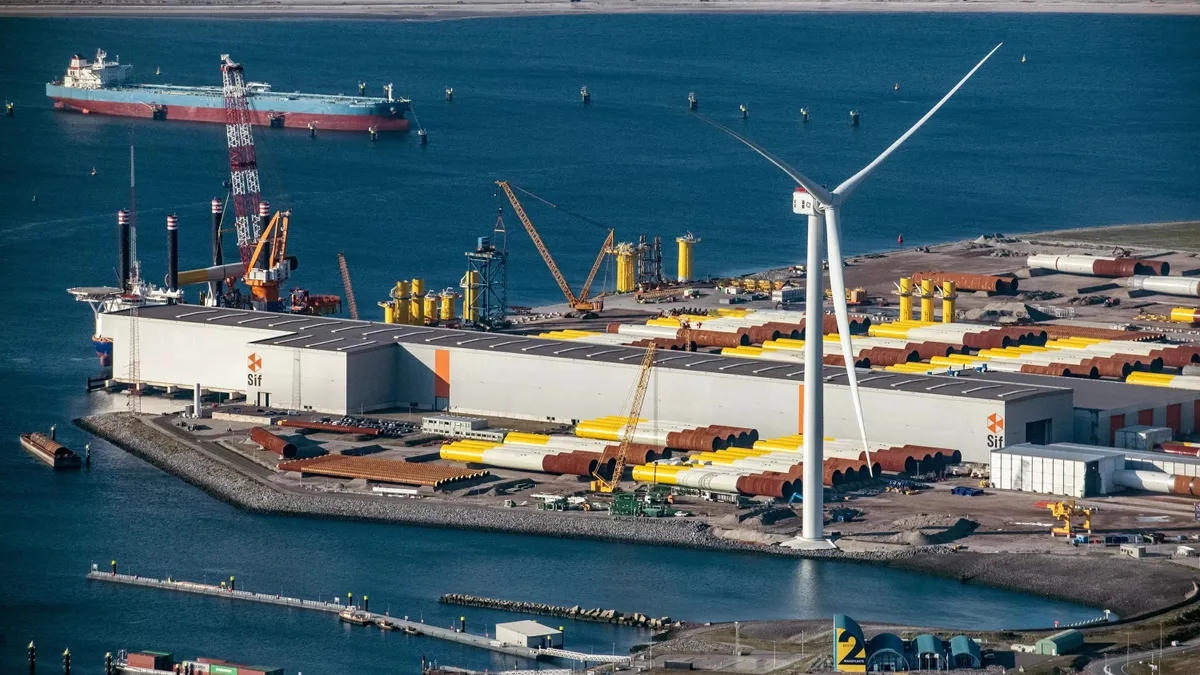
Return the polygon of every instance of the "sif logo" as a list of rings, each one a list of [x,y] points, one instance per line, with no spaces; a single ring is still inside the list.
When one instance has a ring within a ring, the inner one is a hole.
[[[987,417],[986,424],[989,433],[987,437],[988,448],[993,449],[1003,448],[1004,444],[1004,418],[996,412]]]
[[[248,357],[247,364],[248,371],[247,378],[247,384],[250,386],[260,386],[262,381],[262,375],[260,371],[263,369],[262,358],[255,353],[251,353]]]

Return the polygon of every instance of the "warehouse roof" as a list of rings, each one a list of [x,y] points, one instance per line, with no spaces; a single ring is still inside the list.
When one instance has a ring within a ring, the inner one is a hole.
[[[561,631],[531,620],[517,621],[497,624],[496,627],[505,629],[527,637],[541,637],[546,636],[559,635]]]
[[[1078,409],[1101,410],[1136,408],[1151,408],[1182,401],[1189,401],[1196,398],[1196,394],[1189,390],[1128,384],[1113,380],[1097,380],[1081,378],[1069,378],[1046,375],[991,371],[982,373],[972,370],[964,370],[958,377],[984,378],[995,381],[1035,385],[1052,385],[1074,389],[1074,407]]]
[[[1079,444],[1055,444],[1048,446],[1038,445],[1030,443],[1021,443],[994,450],[993,454],[1004,454],[1065,460],[1070,461],[1090,461],[1102,459],[1113,456],[1123,456],[1126,451],[1117,449]]]
[[[643,348],[548,339],[505,333],[486,333],[453,329],[362,321],[339,318],[271,313],[190,305],[167,305],[140,309],[139,318],[289,332],[285,335],[272,335],[254,343],[349,353],[358,350],[371,350],[396,344],[425,345],[574,359],[637,366],[645,352]],[[859,385],[863,387],[926,394],[1011,402],[1067,393],[1069,388],[1042,383],[1012,382],[990,378],[991,374],[969,377],[860,371]],[[655,367],[789,380],[799,384],[803,381],[804,365],[696,352],[664,351],[655,356]],[[845,385],[847,377],[844,368],[824,367],[823,381],[836,385]]]

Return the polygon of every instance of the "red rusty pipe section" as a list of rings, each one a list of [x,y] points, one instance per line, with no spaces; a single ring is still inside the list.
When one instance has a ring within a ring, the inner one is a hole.
[[[376,429],[332,424],[294,420],[282,420],[278,422],[278,426],[298,428],[320,431],[327,431],[341,433],[358,434],[372,436],[377,436],[381,435],[381,430]]]
[[[291,459],[296,456],[297,450],[295,445],[276,435],[259,427],[254,427],[250,429],[249,436],[251,440],[258,444],[264,449],[274,453],[285,459]]]
[[[1016,278],[999,276],[937,271],[921,271],[913,274],[912,279],[917,284],[924,280],[931,280],[936,286],[940,286],[946,281],[953,281],[959,290],[970,291],[983,291],[1001,294],[1015,294],[1018,289],[1018,282]]]

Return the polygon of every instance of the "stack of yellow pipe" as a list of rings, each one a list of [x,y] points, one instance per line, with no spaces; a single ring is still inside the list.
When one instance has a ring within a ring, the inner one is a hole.
[[[540,445],[547,445],[551,437],[545,435],[524,433],[520,432],[508,432],[505,437],[505,443],[522,443]]]
[[[935,325],[933,322],[925,321],[912,320],[910,321],[899,321],[882,324],[874,324],[869,327],[868,331],[868,335],[872,337],[880,337],[907,338],[909,331],[913,329]]]
[[[940,368],[929,363],[917,362],[911,362],[907,363],[895,364],[882,369],[889,372],[897,372],[911,374],[925,374],[934,371],[940,370]]]
[[[620,429],[627,422],[626,418],[615,416],[608,416],[591,420],[581,421],[576,427],[575,433],[578,437],[620,441]],[[645,423],[650,420],[640,418],[637,423]]]
[[[569,340],[598,335],[601,334],[590,331],[584,331],[569,329],[564,330],[539,333],[537,337],[542,338],[564,340]]]
[[[1176,376],[1168,374],[1134,371],[1127,376],[1125,382],[1129,384],[1136,384],[1148,386],[1169,387]]]
[[[460,440],[442,446],[440,453],[441,459],[473,463],[482,463],[484,451],[500,446],[503,443],[498,443],[474,440]]]
[[[691,468],[685,465],[677,465],[658,463],[632,467],[632,479],[637,482],[650,482],[667,485],[677,485],[675,476],[681,471]]]

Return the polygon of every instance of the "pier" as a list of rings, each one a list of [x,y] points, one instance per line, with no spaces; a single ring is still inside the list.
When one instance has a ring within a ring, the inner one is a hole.
[[[368,618],[372,624],[420,635],[529,659],[554,658],[585,663],[631,663],[630,656],[600,655],[556,649],[540,649],[503,643],[491,638],[394,617],[389,615],[365,611],[359,608],[355,615]],[[188,581],[152,578],[102,571],[93,566],[87,575],[88,580],[200,595],[337,614],[354,606],[338,603],[260,593]]]

